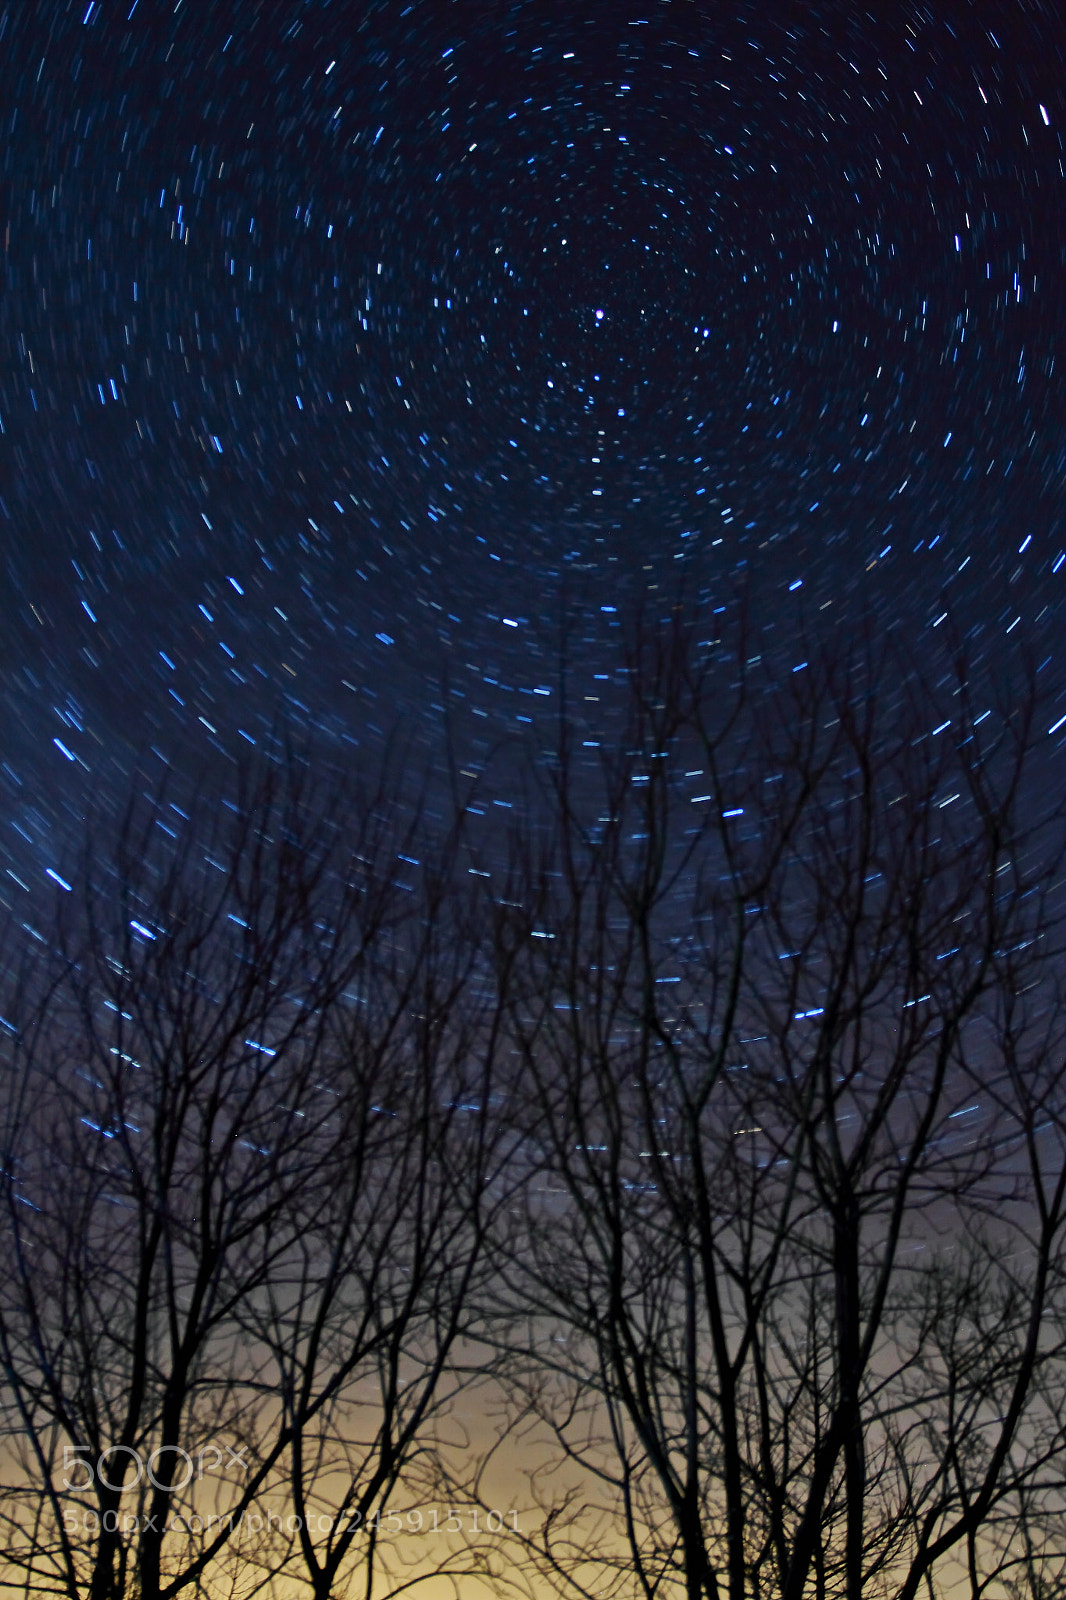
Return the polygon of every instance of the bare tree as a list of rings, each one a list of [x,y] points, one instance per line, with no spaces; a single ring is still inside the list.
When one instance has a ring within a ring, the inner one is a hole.
[[[184,816],[163,796],[130,812],[117,853],[89,852],[83,881],[5,1002],[0,1197],[7,1271],[0,1285],[0,1384],[10,1440],[2,1496],[8,1586],[88,1600],[206,1594],[396,1595],[437,1571],[499,1591],[548,1579],[564,1592],[745,1600],[1046,1596],[1061,1582],[1066,1481],[1066,1138],[1059,891],[1062,819],[1035,691],[979,704],[959,664],[924,682],[887,651],[811,660],[783,678],[740,649],[730,667],[678,625],[649,635],[619,676],[618,737],[595,770],[564,691],[556,752],[524,769],[525,806],[472,839],[461,794],[441,825],[387,784],[328,804],[297,771],[247,784],[227,809]],[[488,1543],[426,1545],[425,1507],[482,1501],[495,1458],[524,1450],[535,1511]],[[463,1408],[500,1404],[496,1454],[469,1449]]]
[[[249,1339],[272,1357],[269,1387],[278,1397],[291,1439],[285,1459],[284,1495],[295,1517],[300,1559],[294,1571],[317,1597],[372,1591],[376,1577],[388,1593],[401,1592],[427,1574],[427,1552],[434,1577],[495,1577],[490,1550],[430,1543],[430,1518],[421,1508],[435,1503],[444,1472],[442,1454],[464,1447],[452,1406],[471,1378],[461,1351],[478,1329],[474,1312],[493,1266],[486,1249],[489,1222],[509,1194],[513,1140],[494,1113],[500,1083],[501,1006],[484,967],[480,891],[457,882],[450,869],[459,858],[450,848],[442,868],[422,859],[413,873],[416,914],[347,994],[353,1009],[337,1012],[329,1055],[341,1063],[339,1104],[344,1126],[329,1207],[291,1251],[289,1277],[262,1305],[251,1303],[245,1314]]]
[[[681,632],[633,662],[629,732],[593,790],[563,736],[554,772],[552,837],[532,851],[502,947],[519,952],[507,999],[525,1090],[517,1114],[531,1171],[524,1207],[501,1239],[496,1324],[510,1399],[503,1430],[541,1438],[545,1457],[532,1482],[544,1521],[525,1549],[562,1588],[588,1595],[679,1592],[703,1599],[944,1594],[952,1573],[976,1600],[997,1580],[1045,1585],[1060,1568],[1066,1433],[1066,1184],[1059,915],[1054,896],[1063,840],[1061,807],[1044,805],[1032,764],[1042,753],[1033,692],[1003,706],[972,705],[964,670],[921,684],[890,654],[808,664],[781,687],[740,664],[728,693]]]
[[[230,806],[186,812],[163,795],[129,814],[116,852],[89,851],[82,894],[59,921],[41,965],[8,1004],[1,1167],[5,1270],[0,1295],[0,1375],[9,1439],[2,1507],[7,1585],[92,1600],[197,1592],[249,1594],[285,1575],[324,1596],[360,1580],[369,1596],[379,1564],[372,1523],[408,1462],[430,1457],[450,1346],[465,1331],[465,1300],[479,1266],[485,1204],[495,1174],[488,1116],[494,1069],[493,1017],[469,999],[477,963],[475,930],[448,889],[459,847],[454,828],[425,864],[427,818],[398,807],[387,784],[357,799],[323,796],[293,764],[284,777],[248,777]]]

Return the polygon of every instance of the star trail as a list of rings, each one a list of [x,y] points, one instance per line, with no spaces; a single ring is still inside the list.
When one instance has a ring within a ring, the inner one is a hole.
[[[20,4],[0,9],[3,296],[0,302],[0,547],[3,553],[3,899],[17,909],[66,885],[64,864],[89,804],[120,807],[129,789],[269,747],[284,722],[339,764],[376,751],[398,720],[428,752],[449,727],[461,759],[476,764],[498,739],[533,734],[553,714],[560,627],[569,629],[588,745],[607,736],[598,712],[625,616],[684,595],[714,637],[748,596],[758,651],[790,673],[810,632],[873,621],[916,649],[946,624],[989,669],[1017,643],[1066,692],[1057,640],[1066,575],[1059,375],[1066,171],[1062,19],[1053,6],[597,4],[341,4],[338,0],[84,1]]]

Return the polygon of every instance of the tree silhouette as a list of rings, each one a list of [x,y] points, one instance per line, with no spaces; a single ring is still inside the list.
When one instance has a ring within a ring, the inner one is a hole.
[[[436,1568],[457,1586],[708,1600],[856,1600],[963,1594],[1029,1600],[1058,1592],[1066,1566],[1066,1128],[1061,930],[1062,787],[1032,674],[981,700],[961,657],[920,670],[887,647],[809,652],[795,672],[690,634],[679,610],[672,624],[647,630],[606,690],[600,712],[618,735],[590,754],[564,662],[556,747],[503,750],[497,768],[520,801],[488,815],[453,783],[448,803],[384,767],[370,787],[325,792],[298,761],[246,771],[225,804],[178,809],[165,793],[132,805],[115,849],[88,848],[80,881],[37,942],[17,928],[2,1015],[0,1382],[9,1442],[2,1500],[7,1585],[84,1600],[207,1594],[398,1595]],[[419,1507],[493,1506],[487,1483],[504,1454],[527,1469],[531,1505],[487,1540],[411,1544]],[[464,1433],[463,1415],[496,1406],[500,1433],[488,1450]]]
[[[7,1568],[29,1592],[155,1600],[185,1591],[251,1593],[283,1572],[324,1596],[361,1578],[370,1594],[379,1561],[371,1522],[410,1461],[430,1461],[435,1413],[456,1382],[446,1366],[479,1265],[490,1186],[499,1178],[487,1113],[495,1069],[493,1019],[471,993],[478,948],[462,895],[453,892],[459,833],[430,844],[423,815],[399,806],[395,785],[352,796],[325,793],[293,762],[282,774],[249,770],[230,805],[185,812],[161,796],[130,811],[114,852],[89,851],[82,885],[36,970],[22,974],[8,1005],[1,1190],[6,1270],[0,1295],[0,1368],[14,1463],[3,1498]]]
[[[512,937],[523,951],[508,1006],[521,1059],[519,1120],[537,1176],[501,1241],[495,1308],[508,1406],[503,1428],[548,1440],[533,1486],[544,1518],[524,1553],[570,1592],[706,1597],[911,1596],[943,1592],[953,1570],[974,1598],[1028,1570],[1032,1594],[1060,1567],[1066,1404],[1061,926],[1056,894],[1063,812],[1034,781],[1043,733],[1033,690],[999,709],[972,705],[965,671],[919,683],[890,652],[810,662],[781,687],[740,664],[726,696],[681,631],[632,662],[628,731],[591,789],[563,726],[549,806],[555,831],[528,860]]]

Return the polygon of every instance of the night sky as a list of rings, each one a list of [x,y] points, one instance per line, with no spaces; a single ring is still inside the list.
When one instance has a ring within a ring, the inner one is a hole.
[[[939,626],[965,640],[977,671],[1022,642],[1052,693],[1066,687],[1060,636],[1066,587],[1062,354],[1066,252],[1066,17],[1053,5],[648,3],[345,4],[338,0],[9,0],[0,10],[0,340],[0,684],[3,899],[17,910],[57,892],[86,810],[267,746],[283,722],[334,761],[371,761],[397,719],[417,748],[451,732],[471,772],[496,741],[551,722],[565,619],[588,748],[610,732],[596,720],[627,615],[666,613],[678,593],[713,638],[747,596],[757,650],[788,674],[813,630],[893,629],[919,659]]]

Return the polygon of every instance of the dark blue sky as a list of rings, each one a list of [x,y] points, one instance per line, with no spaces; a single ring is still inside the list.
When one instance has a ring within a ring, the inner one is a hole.
[[[714,637],[747,590],[763,650],[786,672],[810,629],[895,628],[915,648],[946,622],[988,668],[1020,641],[1063,691],[1062,349],[1066,176],[1062,14],[1052,5],[569,4],[341,4],[339,0],[78,0],[75,6],[13,0],[0,10],[0,170],[3,178],[0,409],[2,896],[18,908],[52,887],[90,804],[119,806],[128,790],[263,746],[280,716],[338,758],[373,752],[397,715],[416,743],[434,744],[450,702],[464,761],[551,715],[562,614],[570,621],[590,743],[620,619],[684,593]]]

